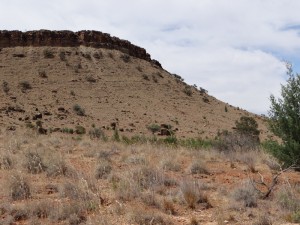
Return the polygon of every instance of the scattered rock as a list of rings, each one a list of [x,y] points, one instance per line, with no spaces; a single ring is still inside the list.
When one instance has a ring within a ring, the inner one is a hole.
[[[5,129],[8,131],[15,131],[16,129],[16,127],[14,126],[9,126]]]
[[[170,130],[165,128],[163,128],[160,130],[160,134],[158,135],[165,136],[170,136],[171,134]]]
[[[33,120],[42,119],[42,113],[37,113],[39,114],[35,114],[32,118]]]
[[[47,129],[40,127],[38,129],[38,133],[41,134],[46,135],[47,133]]]

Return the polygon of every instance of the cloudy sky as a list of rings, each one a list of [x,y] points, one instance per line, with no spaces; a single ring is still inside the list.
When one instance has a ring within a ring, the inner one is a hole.
[[[178,74],[184,78],[187,83],[195,84],[208,90],[210,94],[224,101],[256,113],[267,113],[269,106],[269,97],[271,93],[279,97],[280,85],[285,83],[286,77],[284,60],[293,63],[295,72],[300,72],[300,0],[294,0],[162,0],[53,0],[49,1],[33,0],[0,0],[0,29],[25,31],[38,29],[67,30],[77,31],[82,29],[97,30],[128,40],[135,44],[145,48],[153,58],[161,62],[164,68],[170,72]]]

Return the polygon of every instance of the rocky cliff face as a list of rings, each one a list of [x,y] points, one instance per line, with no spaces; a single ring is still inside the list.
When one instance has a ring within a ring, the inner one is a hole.
[[[134,45],[128,41],[119,39],[119,38],[110,36],[109,34],[96,31],[80,31],[76,32],[68,31],[55,31],[43,30],[23,32],[19,31],[0,31],[0,48],[14,47],[19,46],[32,46],[36,47],[43,46],[68,47],[74,47],[82,45],[89,47],[113,49],[118,50],[135,57],[151,62],[157,66],[161,67],[160,63],[156,60],[152,60],[150,56],[145,49]]]

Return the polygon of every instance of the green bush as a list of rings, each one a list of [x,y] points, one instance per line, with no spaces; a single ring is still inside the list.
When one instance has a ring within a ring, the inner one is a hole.
[[[260,131],[258,129],[258,125],[254,118],[246,116],[242,116],[241,118],[240,116],[240,120],[235,122],[237,132],[248,135],[252,136],[256,138],[260,133]]]
[[[178,141],[176,137],[174,136],[169,136],[164,139],[163,140],[164,143],[173,145],[177,145],[178,143]]]
[[[269,113],[270,118],[269,123],[271,131],[282,140],[281,144],[273,142],[271,145],[267,146],[270,152],[287,166],[294,165],[300,167],[300,110],[300,103],[299,99],[300,93],[300,75],[293,72],[292,66],[287,65],[287,73],[289,77],[286,85],[282,85],[281,94],[282,98],[277,99],[271,94],[271,107]]]
[[[75,130],[76,134],[85,134],[86,133],[86,129],[82,126],[76,126]]]
[[[73,107],[73,109],[77,115],[81,116],[85,116],[85,110],[82,108],[80,108],[82,107],[77,104],[76,103]]]
[[[147,129],[152,132],[152,134],[156,133],[157,132],[161,129],[160,125],[156,124],[151,124],[147,126]]]
[[[117,129],[117,127],[114,131],[113,138],[112,136],[113,141],[120,142],[121,139],[120,138],[119,133]]]

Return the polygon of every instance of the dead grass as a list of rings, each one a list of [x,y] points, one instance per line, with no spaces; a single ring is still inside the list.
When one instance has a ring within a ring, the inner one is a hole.
[[[10,197],[11,195],[12,200],[16,201],[17,200],[25,200],[31,197],[31,188],[29,183],[26,178],[23,175],[15,174],[13,175],[12,176],[9,185]]]
[[[200,190],[199,185],[196,181],[183,181],[181,184],[180,189],[183,197],[186,203],[189,208],[194,209],[196,208],[197,204],[202,203],[208,203],[208,200],[207,195]]]
[[[291,193],[286,192],[287,188],[274,190],[274,197],[267,200],[260,200],[257,194],[246,182],[241,184],[241,180],[247,180],[249,173],[246,163],[238,159],[241,153],[235,153],[234,169],[230,165],[228,155],[212,150],[198,150],[152,145],[148,143],[131,145],[119,143],[113,143],[87,139],[75,140],[67,136],[62,138],[54,134],[50,136],[35,136],[25,135],[20,139],[10,137],[4,139],[4,133],[0,133],[0,139],[10,143],[0,143],[1,156],[9,155],[13,163],[10,170],[0,169],[0,196],[7,205],[0,204],[0,224],[7,224],[19,222],[33,224],[164,224],[204,224],[209,221],[224,225],[226,220],[231,224],[239,224],[243,221],[247,224],[268,224],[264,218],[260,218],[261,212],[267,208],[267,216],[270,221],[298,221],[298,202],[300,190],[295,181],[299,176],[295,173],[287,174],[293,188]],[[255,169],[266,175],[266,180],[272,172],[259,158],[265,159],[257,154]],[[33,158],[33,162],[30,170],[25,166],[28,152],[35,153],[40,157]],[[197,173],[191,173],[192,164],[195,166]],[[218,211],[221,207],[223,216],[218,217]],[[283,180],[279,180],[278,186],[282,187]],[[44,170],[34,169],[39,168],[42,163]],[[90,157],[86,157],[87,152],[92,153]],[[8,178],[7,184],[2,177]],[[180,165],[180,169],[176,169],[176,165]],[[112,170],[106,170],[108,165]],[[101,221],[102,216],[107,219]],[[204,167],[208,172],[202,171]],[[171,164],[175,164],[175,170]],[[171,166],[167,169],[166,165]]]
[[[232,195],[233,199],[239,202],[242,202],[244,207],[257,207],[258,195],[257,191],[254,188],[250,182],[246,181],[239,187],[238,187],[233,191]]]

